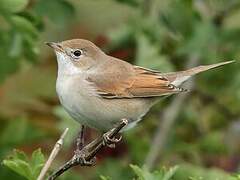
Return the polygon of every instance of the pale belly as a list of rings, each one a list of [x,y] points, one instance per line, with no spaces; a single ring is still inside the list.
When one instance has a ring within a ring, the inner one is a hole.
[[[150,107],[153,105],[154,101],[153,99],[145,99],[141,98],[129,99],[104,99],[95,95],[94,91],[86,85],[78,86],[73,86],[72,82],[64,83],[64,88],[61,80],[61,84],[57,82],[57,92],[61,103],[67,112],[77,121],[82,124],[102,131],[106,131],[112,128],[119,121],[124,118],[128,119],[129,123],[127,129],[134,125],[137,121],[141,120],[141,117],[146,114]]]

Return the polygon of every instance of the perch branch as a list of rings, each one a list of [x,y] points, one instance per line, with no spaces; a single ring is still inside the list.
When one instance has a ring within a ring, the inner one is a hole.
[[[54,180],[66,171],[71,168],[78,165],[83,166],[88,166],[93,164],[91,163],[90,164],[87,162],[92,162],[93,161],[95,156],[106,144],[104,139],[104,135],[99,138],[96,139],[87,145],[82,149],[82,153],[81,157],[75,155],[68,161],[63,165],[47,179],[50,180]],[[126,126],[128,123],[129,122],[125,119],[121,119],[123,120],[114,128],[107,132],[109,138],[115,138],[122,128]]]
[[[59,152],[63,144],[63,141],[69,129],[67,127],[62,134],[60,138],[56,143],[49,157],[41,171],[39,176],[38,176],[37,180],[43,180],[45,176],[53,161]]]

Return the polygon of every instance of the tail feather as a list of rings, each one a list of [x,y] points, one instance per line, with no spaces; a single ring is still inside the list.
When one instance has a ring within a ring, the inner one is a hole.
[[[203,65],[195,67],[185,71],[181,71],[169,73],[160,74],[163,76],[167,78],[173,85],[178,86],[180,85],[194,75],[208,70],[211,69],[222,66],[228,64],[235,62],[233,61],[225,61],[227,62],[218,63],[210,65]]]

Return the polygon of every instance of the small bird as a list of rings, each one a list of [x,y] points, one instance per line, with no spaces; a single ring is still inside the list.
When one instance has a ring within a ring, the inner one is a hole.
[[[165,73],[134,65],[106,54],[98,47],[93,43],[87,40],[81,39],[73,39],[57,43],[51,42],[45,43],[49,46],[53,48],[57,56],[58,70],[56,89],[60,102],[64,108],[70,115],[70,116],[81,124],[105,132],[112,128],[118,122],[124,118],[128,120],[128,124],[125,130],[135,126],[156,102],[162,97],[187,91],[179,86],[194,75],[201,72],[227,64],[234,62],[230,61],[210,65],[200,66],[184,71]]]

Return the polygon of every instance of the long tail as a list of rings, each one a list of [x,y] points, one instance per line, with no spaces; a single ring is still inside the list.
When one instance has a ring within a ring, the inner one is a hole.
[[[160,74],[162,75],[169,79],[169,80],[173,85],[178,86],[180,85],[194,75],[207,70],[222,66],[228,64],[235,62],[233,61],[225,61],[227,62],[218,63],[210,65],[203,65],[192,68],[188,70],[175,72],[169,73]]]

